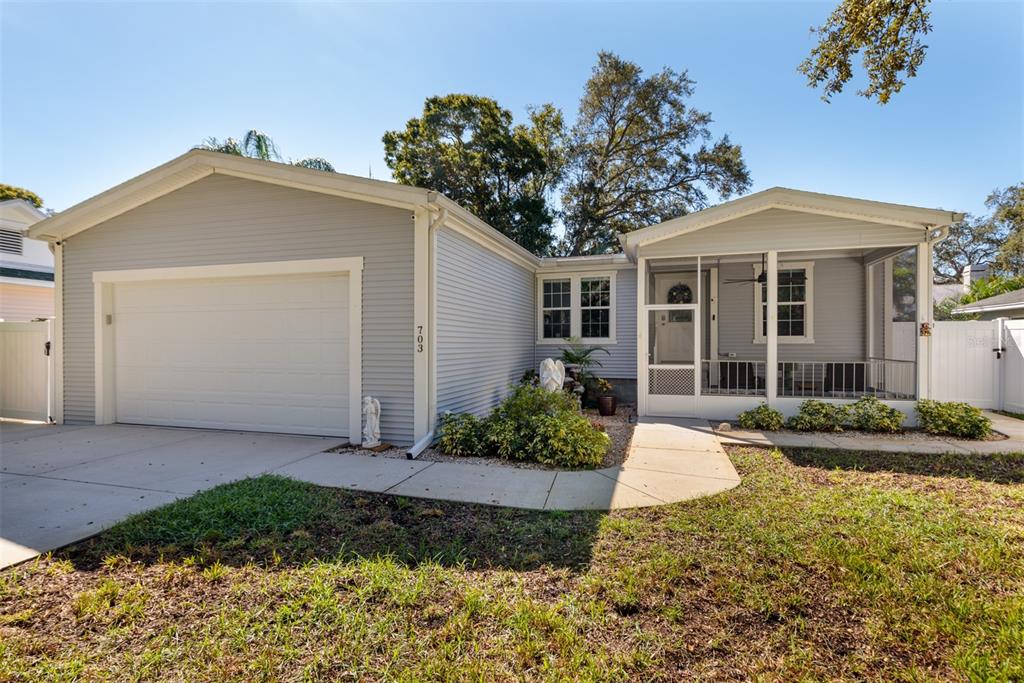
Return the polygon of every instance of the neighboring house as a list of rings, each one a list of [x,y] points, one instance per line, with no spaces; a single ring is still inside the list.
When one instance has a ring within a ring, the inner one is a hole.
[[[970,290],[970,286],[973,282],[988,279],[990,270],[987,264],[966,265],[962,270],[960,282],[937,282],[933,284],[933,303],[938,304],[951,297],[956,298],[963,296]]]
[[[775,188],[622,236],[622,255],[538,259],[444,196],[418,188],[195,150],[34,226],[31,236],[52,242],[57,253],[57,421],[117,422],[334,435],[359,440],[361,398],[370,394],[381,401],[383,439],[418,449],[430,441],[439,414],[447,410],[485,413],[524,375],[574,336],[607,349],[600,373],[636,395],[640,415],[726,417],[765,401],[791,414],[804,397],[841,401],[872,393],[911,414],[914,398],[929,395],[928,330],[931,297],[932,247],[961,214]]]
[[[29,227],[47,216],[28,201],[16,199],[0,202],[0,321],[28,321],[40,318],[48,318],[54,316],[54,275],[53,256],[46,242],[27,238],[26,234]]]
[[[1019,319],[1024,318],[1024,288],[1004,293],[959,306],[952,311],[955,314],[972,315],[977,314],[981,320],[993,320],[999,318],[1006,318]]]

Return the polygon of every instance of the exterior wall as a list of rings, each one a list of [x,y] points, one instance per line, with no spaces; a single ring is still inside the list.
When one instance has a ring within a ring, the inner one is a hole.
[[[594,356],[603,366],[596,368],[597,375],[611,379],[636,379],[637,359],[637,339],[636,288],[637,272],[634,267],[617,270],[615,285],[616,289],[615,314],[616,327],[615,344],[601,344],[610,354],[598,353]],[[537,343],[534,364],[536,368],[546,358],[560,358],[562,345]],[[573,272],[570,268],[566,268],[566,272]]]
[[[413,223],[412,212],[216,174],[150,202],[65,240],[63,251],[64,341],[64,416],[66,422],[90,422],[94,421],[93,271],[359,256],[364,257],[363,286],[363,394],[377,397],[382,404],[381,437],[398,445],[411,443],[413,436]]]
[[[535,276],[533,271],[510,261],[453,230],[442,228],[436,232],[436,355],[437,411],[468,412],[485,415],[533,365],[535,329]]]
[[[0,282],[0,321],[28,321],[43,317],[47,318],[54,316],[54,291],[52,283],[33,285],[18,284],[10,281]]]
[[[816,249],[838,249],[909,244],[924,241],[925,232],[906,228],[777,209],[771,209],[641,247],[638,255],[645,257],[687,256],[761,252],[770,249],[781,251],[800,251],[812,246]]]
[[[813,279],[813,325],[814,343],[786,343],[779,339],[778,352],[779,361],[863,360],[866,319],[864,267],[859,258],[815,259]],[[726,280],[753,277],[753,263],[724,263],[719,266],[719,358],[725,358],[732,351],[738,359],[764,359],[767,345],[754,342],[754,284],[725,284]],[[787,262],[780,259],[780,269]]]

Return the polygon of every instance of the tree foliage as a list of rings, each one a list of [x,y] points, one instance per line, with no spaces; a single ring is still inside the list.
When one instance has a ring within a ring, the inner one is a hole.
[[[748,189],[751,180],[738,145],[732,144],[727,135],[712,142],[710,114],[688,106],[694,84],[685,71],[678,73],[668,68],[645,78],[640,67],[609,52],[601,52],[582,96],[576,122],[570,134],[567,151],[568,179],[562,195],[565,234],[558,247],[558,253],[570,255],[602,253],[617,250],[616,233],[629,231],[709,206],[711,192],[725,198]]]
[[[513,124],[513,115],[491,98],[464,94],[450,94],[426,99],[420,118],[409,119],[404,130],[389,131],[384,134],[385,160],[396,181],[439,191],[466,208],[526,248],[536,253],[544,253],[551,241],[555,215],[548,202],[548,195],[560,180],[563,166],[562,114],[550,104],[529,111],[529,124]]]
[[[27,201],[37,208],[41,208],[43,204],[43,200],[37,195],[29,190],[11,185],[0,183],[0,201],[14,200],[18,199]]]
[[[215,137],[206,138],[197,148],[238,156],[246,157],[268,161],[279,161],[281,157],[273,140],[268,134],[251,128],[240,140],[230,137],[221,140]],[[333,165],[323,157],[310,157],[295,161],[290,161],[291,165],[318,170],[335,172]]]
[[[884,104],[902,89],[907,79],[914,77],[925,58],[927,46],[922,43],[922,37],[931,31],[929,0],[842,0],[822,26],[811,29],[819,41],[799,67],[811,87],[822,87],[822,99],[829,101],[833,95],[840,93],[853,76],[853,60],[857,54],[862,53],[862,64],[868,79],[868,85],[857,94]]]
[[[995,260],[996,270],[1014,276],[1024,276],[1024,183],[1019,183],[1001,190],[997,189],[986,199],[986,205],[992,212],[991,220],[1004,236]]]
[[[936,277],[943,282],[962,282],[964,267],[971,265],[979,265],[993,262],[1000,248],[1000,235],[996,227],[988,217],[975,217],[968,215],[961,221],[952,225],[947,238],[937,244],[934,251],[934,269]]]

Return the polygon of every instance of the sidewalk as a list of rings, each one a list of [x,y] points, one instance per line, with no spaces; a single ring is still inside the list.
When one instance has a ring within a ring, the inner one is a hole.
[[[320,453],[277,469],[274,473],[320,485],[395,495],[541,510],[607,510],[661,505],[710,495],[734,488],[740,479],[707,421],[674,419],[642,422],[636,426],[628,457],[622,466],[590,471],[558,471],[527,469],[475,464],[469,459],[464,463],[412,461],[342,453]]]
[[[991,412],[985,410],[985,415],[991,419],[995,430],[1009,436],[1006,440],[988,441],[976,441],[951,438],[937,438],[903,434],[894,436],[876,435],[872,436],[816,433],[764,432],[734,428],[728,431],[714,430],[723,444],[807,448],[815,448],[935,454],[948,453],[981,454],[1013,452],[1024,452],[1024,421]]]

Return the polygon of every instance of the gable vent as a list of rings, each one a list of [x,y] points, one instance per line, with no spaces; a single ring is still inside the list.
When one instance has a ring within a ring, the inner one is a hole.
[[[0,229],[0,253],[23,255],[23,236],[20,231],[5,229]]]

